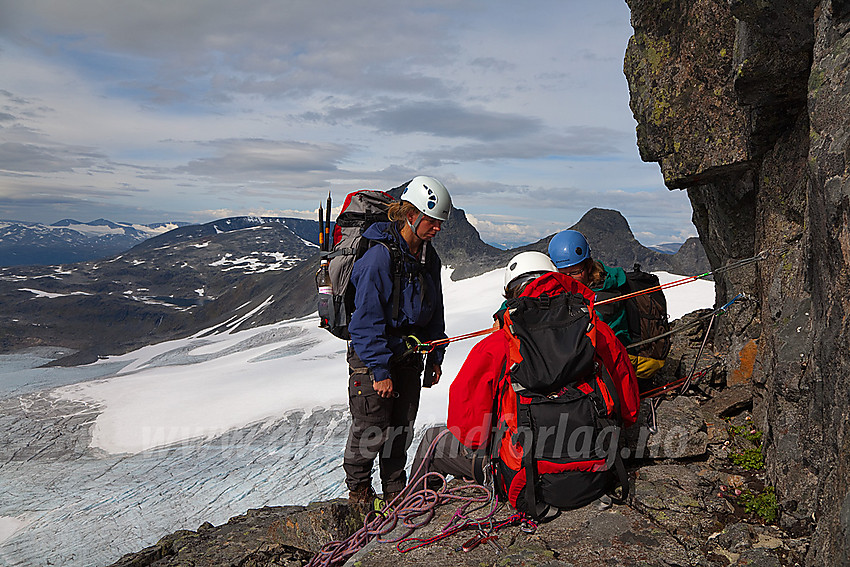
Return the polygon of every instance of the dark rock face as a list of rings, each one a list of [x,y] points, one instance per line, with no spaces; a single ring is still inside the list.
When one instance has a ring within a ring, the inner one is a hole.
[[[593,208],[586,213],[577,223],[570,228],[579,231],[587,238],[593,257],[609,265],[621,267],[630,271],[635,263],[641,264],[643,270],[662,270],[669,271],[672,267],[676,257],[682,258],[678,253],[673,255],[665,255],[649,249],[640,244],[635,238],[626,219],[617,211],[605,209]],[[705,262],[703,258],[703,267]]]
[[[625,64],[642,158],[659,162],[668,188],[687,188],[699,234],[713,269],[767,251],[767,258],[755,266],[723,273],[717,280],[718,304],[743,291],[758,299],[760,305],[726,320],[717,328],[716,344],[725,345],[729,366],[755,347],[755,417],[765,433],[768,471],[781,499],[783,524],[804,526],[816,519],[815,537],[806,559],[808,565],[846,565],[850,556],[846,507],[850,482],[850,441],[846,401],[850,392],[850,323],[850,303],[845,292],[850,286],[850,169],[850,5],[845,1],[688,0],[677,2],[629,0],[635,32],[628,49]]]

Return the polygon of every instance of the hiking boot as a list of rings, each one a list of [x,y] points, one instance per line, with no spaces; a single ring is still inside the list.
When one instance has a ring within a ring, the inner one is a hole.
[[[597,510],[602,511],[606,510],[611,508],[613,504],[612,498],[608,495],[604,494],[594,502]]]
[[[375,504],[378,499],[377,495],[370,484],[354,490],[350,490],[348,499],[349,505],[354,506],[366,512],[375,509]]]
[[[386,505],[389,505],[402,491],[403,490],[399,490],[397,491],[389,491],[384,493],[383,498],[384,501]]]

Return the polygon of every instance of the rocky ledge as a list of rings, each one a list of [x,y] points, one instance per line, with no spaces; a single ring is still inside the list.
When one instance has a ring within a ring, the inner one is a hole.
[[[466,553],[458,548],[476,533],[466,530],[402,555],[394,544],[373,540],[350,559],[346,565],[441,567],[463,565],[537,565],[558,566],[600,564],[618,565],[789,566],[802,564],[810,543],[810,526],[782,524],[775,493],[765,478],[760,435],[753,425],[751,385],[739,367],[730,371],[719,362],[723,357],[709,346],[694,364],[705,330],[698,312],[680,320],[679,325],[693,324],[688,332],[677,335],[667,365],[656,381],[660,385],[688,375],[694,367],[705,368],[687,394],[669,394],[657,401],[654,422],[648,399],[643,402],[640,421],[627,435],[631,492],[627,502],[605,507],[595,503],[576,510],[565,511],[530,534],[510,525],[497,532],[499,546],[481,545]],[[122,558],[113,567],[181,566],[198,565],[271,566],[305,565],[327,542],[345,539],[362,527],[364,518],[343,499],[302,506],[270,507],[249,511],[219,527],[204,523],[196,532],[182,531],[166,536],[154,546]],[[436,508],[434,517],[411,537],[431,538],[449,524],[458,507],[457,501]],[[496,518],[507,518],[513,511],[504,505]],[[402,535],[397,529],[387,539]]]

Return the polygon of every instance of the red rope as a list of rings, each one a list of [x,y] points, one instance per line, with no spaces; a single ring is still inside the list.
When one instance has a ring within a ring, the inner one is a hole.
[[[448,338],[429,341],[421,343],[423,345],[427,345],[431,348],[425,352],[429,352],[438,346],[466,339],[489,334],[494,332],[499,329],[495,327],[491,327],[489,328]]]
[[[595,302],[595,306],[599,306],[654,292],[655,291],[666,289],[692,282],[702,277],[703,276],[688,276],[688,277],[645,289],[614,297]]]
[[[339,567],[373,539],[383,543],[397,543],[397,548],[409,538],[415,530],[428,524],[436,514],[435,507],[453,501],[462,503],[442,532],[450,535],[469,526],[490,526],[494,524],[492,519],[498,508],[498,500],[490,489],[485,486],[471,483],[448,489],[445,477],[437,472],[427,472],[413,484],[409,484],[381,511],[375,512],[371,511],[366,515],[364,526],[345,540],[328,542],[309,562],[308,567]],[[400,523],[407,530],[400,537],[385,539]],[[433,440],[426,455],[432,455],[440,438],[451,433],[447,429]],[[485,507],[489,508],[487,513],[477,518],[470,518],[467,514]],[[442,486],[436,491],[428,488],[428,480],[442,480]],[[431,458],[426,457],[413,475],[414,479]],[[471,488],[481,493],[472,497],[462,493]],[[469,510],[474,503],[479,506]]]

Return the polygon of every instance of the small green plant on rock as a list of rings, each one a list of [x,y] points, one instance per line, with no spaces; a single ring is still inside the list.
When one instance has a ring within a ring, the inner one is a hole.
[[[764,458],[760,446],[758,447],[751,447],[739,452],[730,453],[730,458],[733,463],[747,470],[760,470],[764,468]]]
[[[764,457],[762,451],[762,433],[749,424],[737,426],[729,424],[728,431],[734,445],[738,450],[729,452],[729,457],[734,464],[744,469],[753,471],[764,469]]]
[[[729,425],[729,433],[734,437],[741,437],[756,444],[760,443],[762,436],[762,432],[752,427],[744,425],[739,426],[733,425]]]
[[[774,487],[768,486],[761,492],[756,494],[748,490],[741,493],[738,498],[740,504],[744,506],[746,513],[757,516],[766,523],[774,522],[778,517],[778,507]]]

